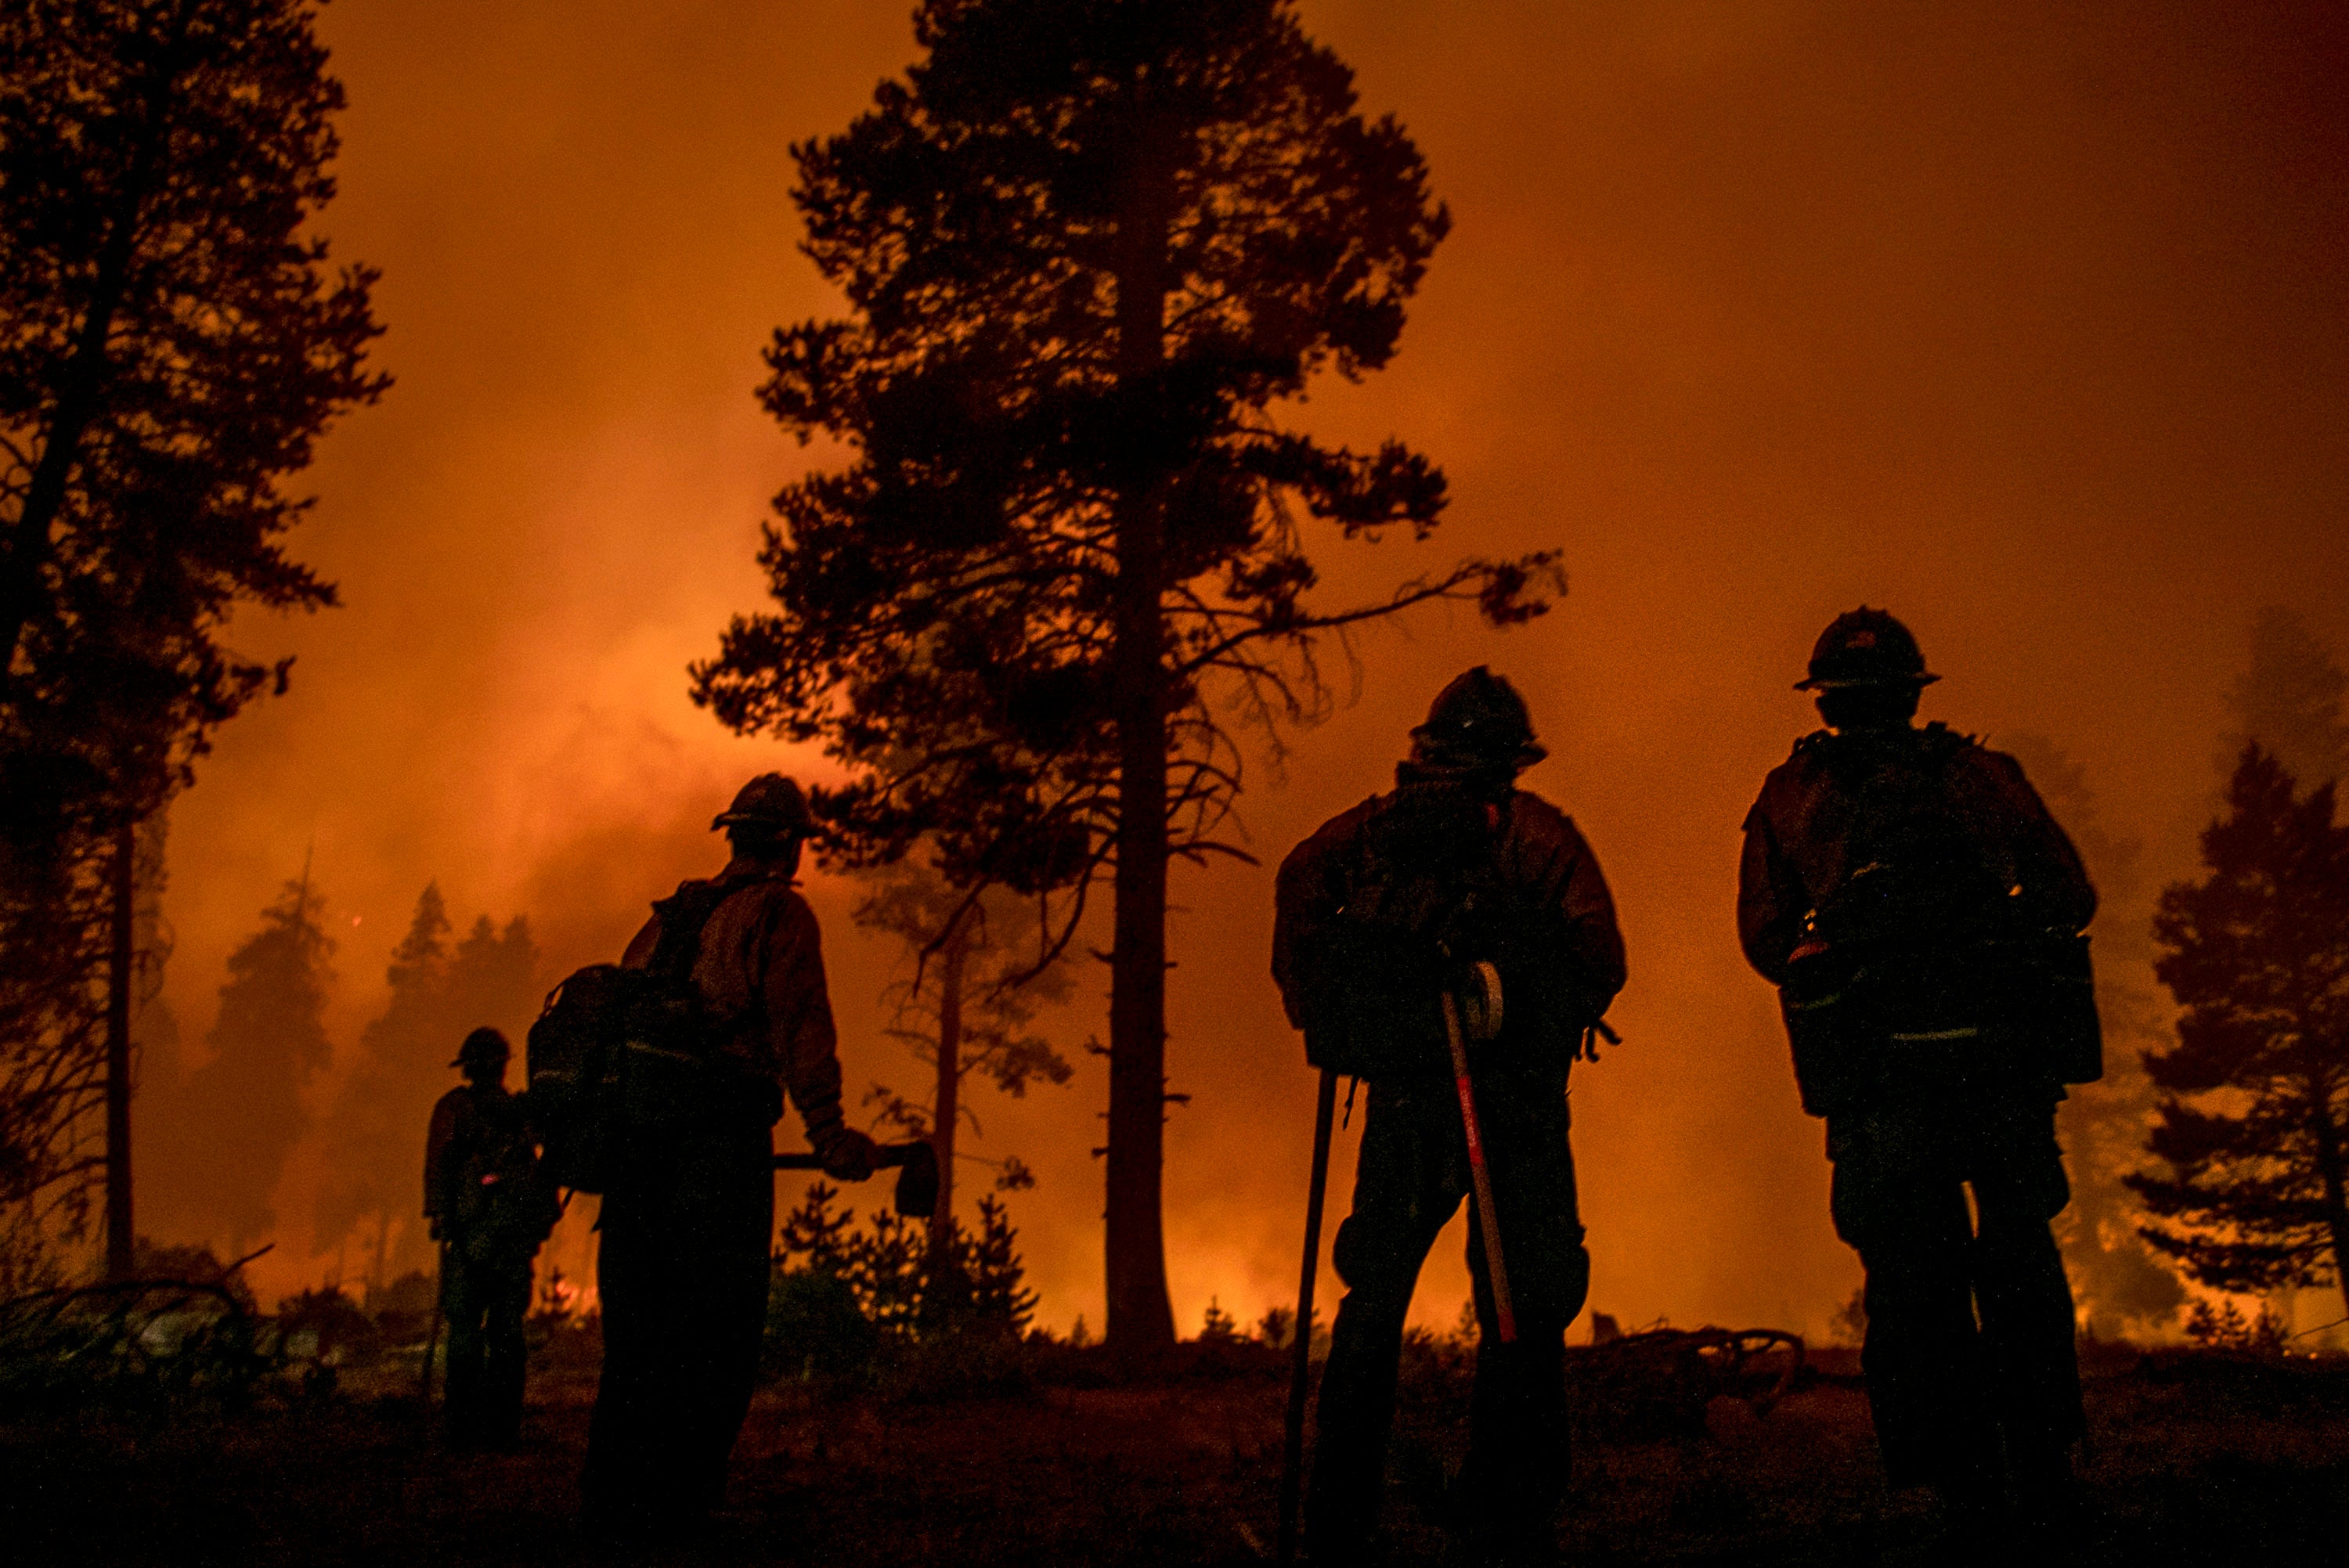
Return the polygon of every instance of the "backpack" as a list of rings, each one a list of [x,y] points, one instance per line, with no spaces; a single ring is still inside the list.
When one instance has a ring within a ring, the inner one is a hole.
[[[720,1078],[709,1057],[711,1025],[690,974],[705,926],[725,899],[748,884],[688,882],[652,907],[661,929],[651,960],[640,970],[606,964],[589,965],[569,975],[551,992],[525,1042],[529,1099],[547,1173],[561,1187],[604,1193],[622,1176],[632,1150],[691,1125],[709,1111],[720,1090]]]
[[[1503,909],[1491,874],[1498,828],[1485,802],[1464,789],[1419,786],[1375,799],[1355,842],[1358,862],[1348,897],[1330,923],[1320,1019],[1306,1038],[1309,1063],[1350,1076],[1372,1078],[1444,1070],[1448,1048],[1441,1003],[1445,986],[1500,956]]]
[[[1936,722],[1915,733],[1913,744],[1891,746],[1844,738],[1829,743],[1826,766],[1855,796],[1857,808],[1843,880],[1818,898],[1815,919],[1819,934],[1833,944],[1914,956],[1976,948],[2009,936],[2014,924],[2006,895],[2013,868],[1992,858],[1951,808],[1950,769],[1973,745]]]
[[[542,1243],[561,1212],[555,1187],[542,1166],[523,1105],[501,1099],[492,1108],[478,1105],[471,1122],[472,1140],[458,1169],[450,1218],[451,1233],[470,1263],[490,1264],[529,1255]]]
[[[1822,737],[1826,764],[1857,800],[1845,876],[1820,896],[1793,956],[1781,1000],[1806,1109],[1822,1115],[1880,1094],[1889,1075],[1927,1076],[1947,1083],[2033,1078],[2086,1082],[2101,1075],[2101,1047],[2085,936],[2029,929],[2008,897],[2014,870],[1971,833],[1951,808],[1948,771],[1973,744],[1935,723],[1898,748]]]

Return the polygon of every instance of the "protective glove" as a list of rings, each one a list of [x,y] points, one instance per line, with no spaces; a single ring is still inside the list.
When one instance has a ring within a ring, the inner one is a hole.
[[[836,1122],[825,1128],[810,1130],[811,1144],[827,1175],[843,1181],[862,1181],[872,1176],[876,1165],[877,1147],[864,1133]]]

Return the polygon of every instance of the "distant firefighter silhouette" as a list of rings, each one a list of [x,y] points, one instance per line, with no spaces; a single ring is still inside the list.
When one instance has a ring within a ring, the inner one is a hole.
[[[512,1049],[501,1031],[484,1026],[467,1036],[452,1066],[462,1068],[467,1082],[445,1093],[433,1108],[426,1148],[424,1210],[431,1235],[440,1243],[440,1303],[447,1326],[446,1420],[452,1447],[509,1446],[518,1439],[526,1374],[523,1326],[531,1295],[534,1257],[558,1214],[554,1185],[542,1174],[523,1098],[507,1093],[503,1080]]]
[[[1566,1090],[1569,1067],[1626,976],[1612,900],[1591,851],[1569,819],[1515,780],[1543,756],[1519,694],[1480,665],[1444,688],[1395,773],[1396,788],[1334,818],[1293,851],[1278,872],[1273,971],[1313,1066],[1367,1080],[1370,1094],[1350,1213],[1335,1237],[1333,1264],[1345,1286],[1319,1398],[1304,1536],[1317,1565],[1357,1562],[1373,1532],[1406,1314],[1426,1253],[1473,1188],[1469,1258],[1480,1334],[1466,1474],[1472,1551],[1478,1561],[1543,1563],[1556,1556],[1555,1516],[1568,1472],[1561,1362],[1565,1330],[1586,1299],[1589,1267],[1578,1206]]]
[[[1804,1107],[1826,1120],[1834,1224],[1867,1269],[1864,1368],[1888,1480],[1937,1488],[1953,1531],[1997,1531],[2014,1507],[2051,1522],[2072,1507],[2071,1449],[2085,1431],[2074,1350],[2073,1299],[2049,1223],[2070,1198],[2052,1120],[2064,1084],[2100,1077],[2101,1053],[2085,934],[2096,898],[2078,855],[2011,758],[1914,717],[1930,675],[1913,635],[1889,613],[1864,607],[1837,618],[1819,638],[1804,682],[1829,728],[1805,736],[1767,779],[1745,822],[1739,906],[1740,938],[1752,965],[1779,988]]]
[[[813,821],[797,785],[771,773],[750,780],[712,826],[728,833],[732,857],[715,879],[681,883],[630,943],[619,971],[585,971],[568,980],[533,1034],[533,1083],[572,1093],[570,1063],[601,1061],[592,1076],[618,1088],[621,1101],[589,1112],[562,1098],[549,1155],[577,1184],[603,1191],[599,1265],[605,1359],[582,1487],[589,1522],[621,1535],[657,1534],[695,1522],[721,1501],[729,1456],[752,1395],[762,1341],[773,1224],[772,1129],[790,1097],[828,1174],[856,1181],[872,1174],[874,1145],[842,1120],[840,1071],[815,916],[792,884]],[[564,1047],[566,1028],[595,1030],[593,997],[616,997],[601,1029],[616,1044],[611,1056]]]

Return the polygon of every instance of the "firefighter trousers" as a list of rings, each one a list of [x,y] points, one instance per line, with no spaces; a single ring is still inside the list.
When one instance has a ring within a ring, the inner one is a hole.
[[[1959,1092],[1908,1095],[1829,1119],[1833,1215],[1838,1234],[1857,1251],[1866,1271],[1863,1367],[1887,1479],[1894,1485],[1930,1484],[1965,1491],[1998,1488],[2003,1474],[2030,1488],[2059,1470],[2085,1430],[2075,1357],[2074,1301],[2049,1222],[2070,1200],[2047,1093]]]
[[[518,1439],[526,1376],[524,1326],[533,1284],[533,1253],[471,1256],[461,1236],[444,1251],[440,1298],[447,1325],[446,1418],[450,1441],[459,1445],[507,1445]]]
[[[589,1518],[621,1532],[654,1530],[704,1515],[721,1500],[730,1454],[755,1388],[765,1322],[773,1218],[771,1136],[768,1126],[744,1119],[710,1127],[638,1152],[628,1175],[603,1201],[598,1270],[605,1355],[582,1482]]]
[[[1588,1295],[1588,1261],[1578,1215],[1563,1072],[1485,1070],[1479,1067],[1475,1084],[1518,1341],[1502,1346],[1484,1243],[1487,1215],[1473,1212],[1467,1250],[1479,1335],[1464,1491],[1471,1538],[1497,1542],[1548,1535],[1568,1479],[1569,1455],[1561,1363],[1565,1331]],[[1353,1563],[1363,1553],[1375,1524],[1407,1313],[1425,1256],[1472,1187],[1457,1091],[1448,1077],[1371,1082],[1351,1210],[1333,1242],[1333,1265],[1345,1285],[1316,1408],[1314,1456],[1306,1518],[1308,1545],[1318,1564]]]

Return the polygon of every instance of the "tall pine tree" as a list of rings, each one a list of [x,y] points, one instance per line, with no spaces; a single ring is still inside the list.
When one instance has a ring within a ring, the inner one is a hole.
[[[2182,1007],[2176,1048],[2147,1052],[2146,1068],[2163,1095],[2147,1146],[2171,1171],[2129,1180],[2157,1220],[2144,1233],[2203,1284],[2244,1293],[2336,1282],[2349,1300],[2349,829],[2336,824],[2333,784],[2300,795],[2292,777],[2271,754],[2248,746],[2228,789],[2226,815],[2203,833],[2204,880],[2172,885],[2162,895],[2156,930],[2162,951],[2156,971]]]
[[[289,1155],[311,1125],[305,1093],[332,1058],[323,1016],[334,976],[328,964],[335,947],[321,925],[323,904],[306,872],[262,913],[261,927],[231,954],[216,1020],[205,1041],[212,1057],[190,1075],[184,1098],[166,1113],[181,1124],[173,1142],[187,1162],[164,1177],[181,1189],[177,1206],[190,1213],[206,1238],[234,1245],[270,1233],[277,1220],[274,1199]]]
[[[102,887],[130,829],[185,783],[219,725],[288,675],[226,647],[221,633],[240,603],[304,610],[333,603],[333,587],[286,554],[283,539],[309,503],[288,488],[329,422],[387,386],[364,365],[375,324],[367,268],[334,268],[314,222],[333,194],[334,117],[343,105],[306,0],[15,0],[0,9],[0,1200],[73,1186],[103,1168],[56,1152],[78,1143],[87,1099],[68,1088],[108,1078],[106,1009],[115,1004],[113,1100],[107,1129],[117,1175],[127,1174],[129,1138],[121,1019],[139,981],[104,930],[117,902]]]
[[[856,864],[897,857],[926,833],[951,882],[1064,890],[1061,939],[1074,928],[1097,874],[1113,885],[1105,1263],[1111,1344],[1143,1355],[1173,1342],[1161,1221],[1168,861],[1240,851],[1217,834],[1241,781],[1235,713],[1269,723],[1315,718],[1329,703],[1314,662],[1317,635],[1434,600],[1468,599],[1498,624],[1539,613],[1550,557],[1464,562],[1364,605],[1321,604],[1305,525],[1350,540],[1431,533],[1445,501],[1441,472],[1396,441],[1366,454],[1328,447],[1279,418],[1324,369],[1353,379],[1387,365],[1447,214],[1429,196],[1421,155],[1393,119],[1364,120],[1347,67],[1304,34],[1288,0],[924,0],[914,15],[923,57],[842,135],[795,148],[808,254],[847,300],[848,317],[792,325],[774,338],[764,404],[794,434],[840,440],[852,461],[787,488],[761,552],[777,610],[733,622],[694,691],[730,727],[821,742],[861,776],[819,799],[836,856]]]

